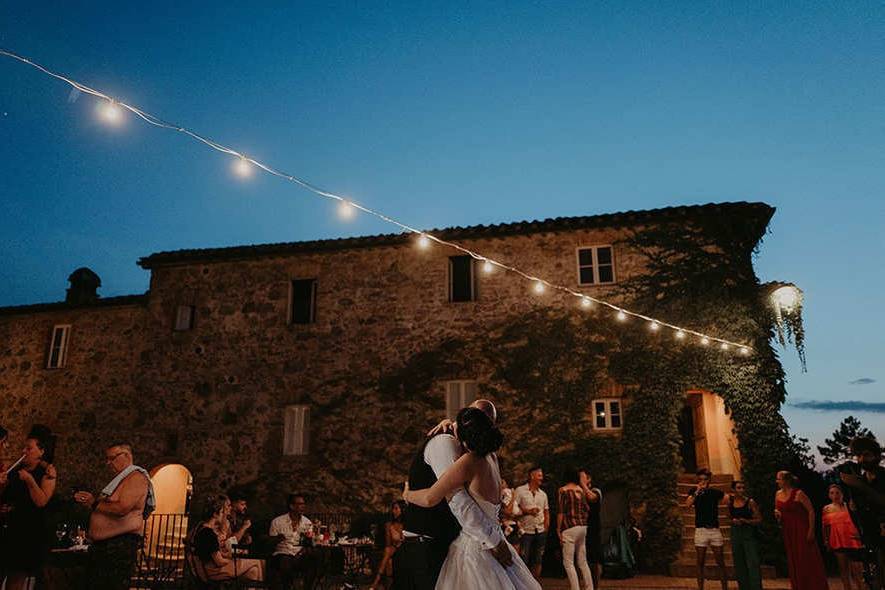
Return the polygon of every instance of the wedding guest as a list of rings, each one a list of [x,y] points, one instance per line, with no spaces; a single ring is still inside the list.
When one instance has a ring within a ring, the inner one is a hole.
[[[105,448],[105,461],[114,476],[101,491],[97,499],[91,492],[81,490],[74,493],[74,501],[92,508],[87,534],[92,543],[89,548],[87,572],[91,590],[120,590],[128,588],[138,549],[143,543],[144,522],[156,507],[156,499],[148,471],[134,463],[132,446],[126,443],[116,443]]]
[[[577,562],[585,590],[591,590],[595,587],[586,556],[586,545],[587,525],[590,509],[590,499],[593,495],[588,485],[589,481],[586,472],[572,469],[565,474],[564,480],[565,484],[558,491],[557,533],[562,547],[563,565],[569,582],[570,590],[581,590],[575,564]]]
[[[204,519],[195,529],[189,544],[196,561],[196,574],[204,581],[224,581],[242,579],[242,580],[263,581],[263,562],[255,559],[241,559],[225,555],[219,542],[219,531],[224,529],[231,509],[231,502],[226,495],[218,495],[209,499],[204,514]]]
[[[231,509],[230,514],[227,520],[226,534],[228,539],[232,537],[236,539],[236,544],[241,547],[249,547],[252,543],[252,538],[250,531],[252,524],[251,520],[247,517],[248,501],[244,494],[240,492],[234,492],[229,495],[231,503]]]
[[[501,483],[501,511],[500,516],[502,528],[505,537],[512,545],[517,545],[519,536],[517,523],[515,518],[519,515],[519,511],[516,501],[516,496],[514,490],[510,488],[506,480],[502,478]]]
[[[520,511],[518,522],[520,530],[522,534],[520,554],[536,579],[540,581],[542,564],[550,524],[549,503],[547,495],[541,487],[544,477],[544,472],[540,466],[535,466],[529,470],[529,481],[516,489],[516,503]]]
[[[270,526],[269,535],[277,544],[269,564],[268,576],[270,588],[276,590],[289,590],[298,574],[304,574],[305,590],[313,590],[318,568],[316,557],[301,545],[302,536],[312,529],[312,523],[304,514],[306,506],[305,497],[301,494],[290,494],[287,499],[289,511],[273,520]]]
[[[863,544],[870,553],[869,558],[872,572],[876,572],[876,578],[873,582],[873,586],[880,589],[885,587],[885,469],[880,465],[882,458],[882,450],[880,444],[872,437],[857,437],[850,442],[850,450],[856,462],[840,466],[839,471],[842,482],[851,488],[851,498]]]
[[[385,523],[385,542],[384,553],[375,578],[370,588],[371,590],[378,589],[387,589],[391,587],[393,576],[393,556],[403,542],[403,528],[402,517],[405,506],[404,500],[397,500],[391,506],[391,519]]]
[[[776,478],[778,489],[775,499],[776,508],[775,515],[782,528],[784,544],[787,556],[789,576],[792,590],[828,590],[828,584],[822,558],[815,539],[815,511],[808,497],[797,486],[799,481],[790,471],[778,471]]]
[[[854,523],[849,508],[845,502],[842,489],[837,483],[829,486],[828,493],[831,503],[824,507],[822,513],[823,534],[826,548],[835,554],[844,590],[852,590],[852,581],[856,590],[861,590],[863,586],[860,562],[853,559],[863,548],[860,538],[860,533]]]
[[[711,486],[712,474],[708,469],[702,469],[697,472],[697,485],[689,494],[685,506],[694,507],[695,515],[695,531],[694,540],[697,562],[697,580],[698,590],[703,590],[705,582],[705,560],[707,547],[711,548],[720,573],[720,582],[723,590],[727,590],[727,571],[725,567],[723,551],[724,539],[721,532],[718,519],[718,513],[719,505],[724,497],[725,493]]]
[[[46,531],[45,507],[55,491],[57,472],[52,464],[55,446],[55,437],[47,426],[35,424],[28,434],[24,444],[22,461],[9,476],[0,498],[0,512],[5,517],[6,527],[0,560],[0,569],[7,574],[6,590],[25,590],[29,578],[38,575],[48,551]]]
[[[731,534],[731,539],[734,567],[739,590],[762,590],[761,563],[758,542],[758,528],[762,521],[761,513],[756,502],[746,494],[746,484],[742,481],[733,481],[731,485],[733,492],[729,497],[728,503],[729,515],[732,521]]]
[[[601,511],[602,495],[600,488],[594,487],[591,473],[587,470],[583,471],[587,478],[587,486],[591,493],[588,498],[589,502],[589,514],[587,524],[587,531],[586,544],[587,558],[594,580],[594,585],[599,586],[603,562],[602,541]]]

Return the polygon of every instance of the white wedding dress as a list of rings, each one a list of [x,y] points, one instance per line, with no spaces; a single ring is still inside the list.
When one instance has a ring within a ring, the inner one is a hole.
[[[513,547],[508,545],[512,556],[513,563],[505,569],[495,558],[489,550],[483,549],[479,542],[462,532],[449,548],[448,554],[437,581],[436,590],[542,590],[540,586]],[[490,518],[497,520],[500,505],[491,503],[483,499],[472,496],[478,505]]]

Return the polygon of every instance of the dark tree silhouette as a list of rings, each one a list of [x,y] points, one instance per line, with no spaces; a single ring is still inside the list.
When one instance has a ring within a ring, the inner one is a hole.
[[[875,439],[874,433],[862,426],[859,420],[849,415],[841,423],[836,431],[834,431],[832,438],[825,439],[824,446],[818,446],[817,448],[824,461],[828,466],[838,462],[850,459],[851,455],[849,447],[851,440],[857,437],[866,437]]]

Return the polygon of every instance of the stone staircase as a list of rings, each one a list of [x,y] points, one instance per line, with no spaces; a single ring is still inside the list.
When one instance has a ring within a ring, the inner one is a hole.
[[[670,565],[670,575],[677,577],[695,578],[697,574],[696,554],[694,546],[694,508],[684,506],[690,491],[695,487],[696,477],[692,474],[685,474],[679,476],[678,485],[678,497],[682,512],[683,526],[682,545],[677,560]],[[735,574],[731,544],[731,530],[727,504],[723,503],[719,508],[719,520],[725,543],[723,551],[727,574],[730,579],[735,579]],[[712,550],[707,550],[705,566],[705,578],[709,580],[719,579],[719,569],[716,565]],[[711,486],[721,490],[726,493],[730,493],[733,476],[729,475],[714,475]],[[776,574],[775,569],[770,566],[762,566],[762,572],[763,578],[768,579],[774,578]]]

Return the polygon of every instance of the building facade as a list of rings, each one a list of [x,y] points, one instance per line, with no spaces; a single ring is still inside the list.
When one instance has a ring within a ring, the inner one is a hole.
[[[141,465],[181,463],[191,471],[198,495],[240,486],[273,501],[294,488],[309,494],[316,509],[380,510],[399,493],[409,458],[429,427],[478,396],[491,397],[500,407],[507,448],[503,453],[506,476],[520,480],[529,466],[580,449],[579,441],[595,439],[617,449],[630,426],[630,408],[642,391],[608,373],[606,353],[592,348],[621,326],[604,311],[582,309],[573,296],[534,292],[529,283],[497,267],[487,273],[482,264],[437,244],[420,249],[411,235],[388,235],[360,238],[157,253],[137,261],[151,276],[147,294],[109,298],[70,296],[68,302],[0,308],[0,423],[21,437],[32,422],[45,423],[61,436],[56,456],[61,490],[84,485],[94,488],[104,477],[102,446],[118,440],[131,440]],[[627,307],[632,299],[624,286],[648,272],[648,254],[632,246],[636,232],[663,224],[690,228],[703,219],[727,219],[756,236],[733,255],[748,261],[774,210],[762,203],[730,203],[441,230],[434,234],[548,280]],[[705,465],[737,476],[741,470],[741,446],[723,400],[706,389],[673,391],[685,400],[679,419],[681,470]],[[617,467],[600,470],[614,479]]]

